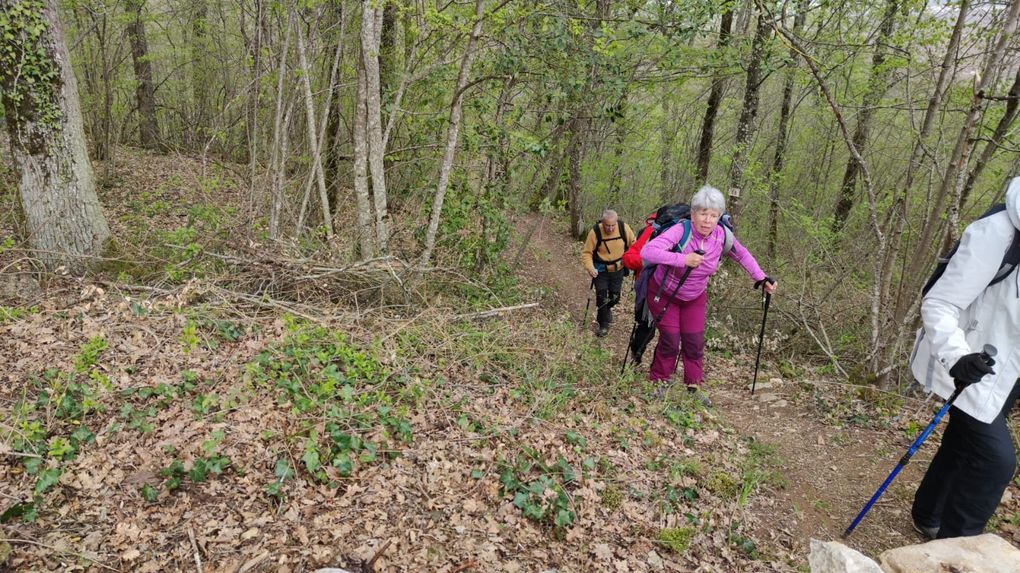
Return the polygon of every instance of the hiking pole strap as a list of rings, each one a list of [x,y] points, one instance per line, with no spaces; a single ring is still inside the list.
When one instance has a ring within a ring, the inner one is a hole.
[[[656,328],[668,309],[669,301],[673,300],[681,287],[686,281],[693,269],[693,267],[686,267],[685,271],[674,288],[667,303],[663,307],[658,316],[653,318],[653,328]],[[660,285],[655,298],[657,300],[665,283],[669,273],[663,275],[663,281]],[[695,249],[694,254],[704,255],[704,251],[700,249]]]
[[[892,471],[842,535],[844,539],[850,535],[900,472],[907,464],[922,444],[938,424],[963,390],[961,387],[955,391],[938,412],[932,421],[918,437],[900,460]]]

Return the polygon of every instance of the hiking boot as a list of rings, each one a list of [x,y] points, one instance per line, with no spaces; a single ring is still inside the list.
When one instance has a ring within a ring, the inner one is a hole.
[[[600,326],[597,331],[595,335],[600,338],[605,337],[608,333],[609,329],[608,326]]]
[[[913,529],[928,541],[936,539],[940,528],[938,525],[934,526],[925,526],[920,524],[916,519],[912,518],[911,522]]]
[[[690,396],[700,402],[702,406],[706,407],[711,407],[712,403],[706,392],[697,386],[691,385],[687,387],[687,391]]]

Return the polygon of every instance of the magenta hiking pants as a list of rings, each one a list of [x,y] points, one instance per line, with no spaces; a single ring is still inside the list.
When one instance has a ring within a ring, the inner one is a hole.
[[[703,363],[705,340],[705,326],[707,299],[707,290],[691,301],[669,300],[664,295],[657,304],[652,295],[659,285],[650,283],[648,305],[653,317],[658,317],[666,305],[666,310],[658,324],[659,338],[649,372],[649,379],[656,382],[669,380],[674,373],[678,353],[682,353],[684,383],[689,386],[702,384],[704,378]]]

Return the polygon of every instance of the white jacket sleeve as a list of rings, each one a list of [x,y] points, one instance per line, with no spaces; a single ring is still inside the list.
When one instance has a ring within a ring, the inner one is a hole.
[[[965,339],[967,325],[960,325],[961,312],[968,307],[979,297],[995,276],[1012,238],[1012,226],[997,224],[990,218],[976,220],[965,229],[958,250],[950,259],[944,273],[924,298],[921,305],[921,316],[925,333],[929,339],[933,356],[948,370],[964,355],[974,352]]]

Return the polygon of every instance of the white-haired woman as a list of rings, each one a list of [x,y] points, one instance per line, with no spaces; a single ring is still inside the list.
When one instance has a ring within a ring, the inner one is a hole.
[[[717,270],[723,253],[742,266],[757,286],[762,285],[771,294],[778,284],[765,274],[749,251],[738,242],[719,222],[725,211],[725,199],[719,190],[705,185],[695,193],[691,200],[691,220],[689,224],[676,224],[644,246],[640,254],[645,263],[658,265],[649,283],[647,303],[652,316],[661,317],[658,321],[659,338],[648,377],[662,388],[673,377],[678,354],[682,353],[684,382],[689,392],[697,392],[704,381],[703,360],[705,337],[706,290],[709,279]],[[701,398],[704,403],[710,403],[702,390]],[[680,244],[686,232],[688,236],[685,246]],[[733,246],[724,253],[731,241]]]

